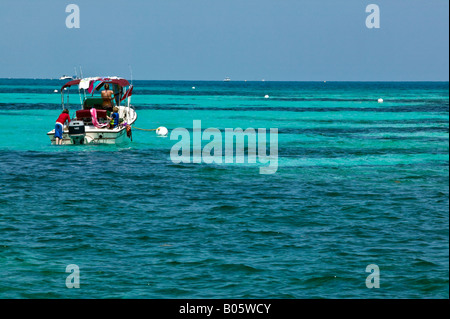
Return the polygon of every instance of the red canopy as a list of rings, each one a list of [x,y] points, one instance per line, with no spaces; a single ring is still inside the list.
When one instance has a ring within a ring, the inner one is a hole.
[[[101,84],[106,83],[116,84],[122,87],[125,87],[130,85],[130,84],[126,79],[118,78],[112,78],[114,79],[106,78],[98,78],[92,81],[100,81],[103,83]],[[78,85],[80,83],[81,79],[77,79],[68,82],[62,86],[61,91],[65,90],[63,89],[74,85]]]
[[[81,80],[79,79],[75,80],[73,80],[68,82],[62,86],[61,90],[62,92],[64,88],[79,84]]]

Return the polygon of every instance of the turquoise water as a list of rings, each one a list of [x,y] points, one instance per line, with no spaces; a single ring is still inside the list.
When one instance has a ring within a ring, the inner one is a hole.
[[[156,136],[154,132],[133,130],[133,143],[117,146],[51,146],[47,136],[60,112],[60,95],[52,92],[63,84],[60,80],[1,80],[0,87],[0,298],[449,298],[449,174],[449,83],[198,82],[136,81],[133,102],[138,113],[137,127],[149,129],[164,126],[171,130],[182,126],[192,132],[193,120],[202,120],[202,128],[256,128],[278,128],[278,171],[271,175],[258,174],[261,164],[216,164],[172,163],[169,152],[176,141]],[[80,270],[80,289],[68,289],[65,284],[68,264],[77,264]],[[376,263],[380,270],[380,288],[368,289],[366,285],[366,266]],[[73,91],[71,114],[79,107],[78,91]]]

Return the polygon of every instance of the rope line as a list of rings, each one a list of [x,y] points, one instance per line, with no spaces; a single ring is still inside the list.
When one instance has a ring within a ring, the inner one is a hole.
[[[145,129],[139,128],[135,126],[132,127],[135,129],[145,131],[155,131],[158,129]]]

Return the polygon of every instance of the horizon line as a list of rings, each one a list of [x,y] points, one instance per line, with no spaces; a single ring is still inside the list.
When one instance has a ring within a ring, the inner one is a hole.
[[[133,81],[150,81],[185,82],[239,82],[300,82],[315,82],[319,83],[336,82],[357,82],[361,83],[387,82],[393,83],[391,82],[449,82],[449,79],[445,80],[264,80],[232,80],[228,81],[220,80],[201,80],[183,79],[171,80],[167,79],[163,80],[153,79],[133,79]],[[0,77],[0,80],[42,80],[63,81],[67,80],[61,80],[57,78],[41,78],[11,77]]]

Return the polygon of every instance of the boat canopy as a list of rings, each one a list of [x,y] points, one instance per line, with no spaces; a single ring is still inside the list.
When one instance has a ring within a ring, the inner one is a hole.
[[[104,85],[108,83],[112,85],[115,92],[115,97],[117,105],[122,101],[131,96],[133,91],[133,86],[125,79],[117,77],[91,77],[87,78],[79,79],[72,80],[64,84],[61,88],[61,102],[64,109],[64,96],[66,88],[77,85],[78,85],[79,92],[82,88],[84,91],[84,99],[87,99],[86,95],[86,91],[93,95],[95,91],[99,91],[102,87]],[[67,105],[69,102],[69,94],[67,94]],[[124,93],[122,88],[125,88],[128,87]],[[80,103],[81,101],[81,92],[80,94]],[[128,105],[130,102],[128,99]]]
[[[94,78],[90,78],[78,79],[70,81],[64,84],[61,88],[61,92],[66,88],[75,85],[79,85],[81,89],[87,89],[90,94],[94,89],[98,89],[106,83],[120,85],[118,86],[125,87],[130,86],[130,83],[126,79],[115,77],[108,77],[104,78],[100,77],[96,77]]]

